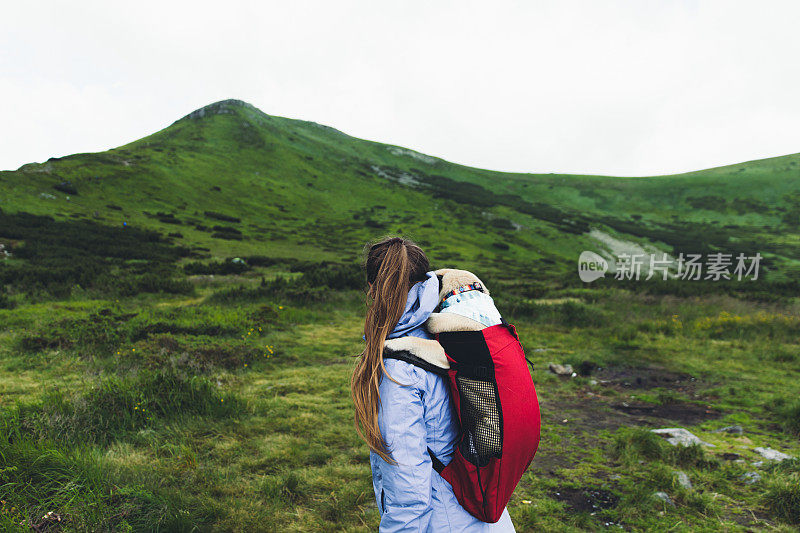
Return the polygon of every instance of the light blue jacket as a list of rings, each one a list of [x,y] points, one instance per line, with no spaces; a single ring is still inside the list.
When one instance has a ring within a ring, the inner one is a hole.
[[[444,377],[401,360],[386,358],[384,362],[387,373],[405,386],[399,385],[384,375],[379,388],[381,400],[378,420],[381,433],[396,464],[387,463],[375,452],[370,453],[374,492],[381,517],[380,532],[432,532],[436,533],[459,532],[513,532],[514,528],[506,509],[496,524],[484,523],[470,515],[458,502],[450,485],[433,468],[427,447],[446,465],[451,460],[458,436],[458,423],[451,405],[448,387]],[[438,282],[435,277],[415,285],[409,295],[411,301],[427,291],[435,281],[438,292]],[[436,307],[409,301],[406,310],[419,319],[420,312],[429,314]],[[414,331],[411,335],[427,337],[427,332]],[[400,323],[409,324],[406,316]]]

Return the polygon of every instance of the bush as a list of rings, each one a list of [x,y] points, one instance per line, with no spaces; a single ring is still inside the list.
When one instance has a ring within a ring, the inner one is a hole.
[[[279,276],[276,279],[264,282],[261,286],[253,288],[240,286],[216,292],[209,296],[208,301],[221,304],[238,304],[244,302],[257,302],[265,300],[282,301],[291,301],[299,303],[312,303],[326,301],[330,293],[322,287],[311,287],[302,281],[288,280]]]
[[[162,369],[167,368],[195,373],[207,372],[220,368],[231,369],[240,368],[264,355],[264,350],[243,339],[218,339],[208,336],[178,337],[163,334],[153,336],[137,344],[135,352],[125,352],[125,357],[136,363],[142,363],[150,369]]]
[[[130,484],[124,479],[115,479],[113,473],[103,469],[98,461],[98,454],[81,446],[63,447],[52,441],[29,437],[18,410],[0,415],[0,501],[0,531],[60,531],[63,524],[66,530],[85,531],[192,531],[207,519],[179,500],[159,493],[159,488],[143,486],[138,480]],[[66,519],[60,523],[43,518],[50,510]]]
[[[228,233],[241,235],[241,231],[236,228],[225,226],[215,225],[212,229],[217,232],[224,233]]]
[[[225,261],[213,261],[208,263],[196,262],[187,263],[183,268],[186,274],[193,275],[225,275],[238,274],[250,270],[250,266],[244,262],[234,262],[230,259]]]
[[[161,275],[151,272],[145,274],[132,276],[125,276],[117,278],[107,277],[102,278],[105,282],[105,294],[124,297],[131,296],[141,293],[188,294],[194,293],[195,287],[190,281],[183,279],[177,279],[167,275]]]
[[[612,452],[615,457],[624,461],[632,462],[640,458],[654,460],[663,460],[667,455],[667,451],[663,439],[659,436],[647,430],[639,428],[627,428],[623,427],[618,430],[614,437],[612,448]]]
[[[791,524],[800,524],[800,473],[795,472],[787,474],[780,474],[767,481],[763,498],[764,503],[776,517]]]
[[[243,240],[243,236],[239,233],[226,233],[216,232],[211,234],[211,238],[230,240]]]
[[[22,353],[38,353],[46,350],[68,348],[72,346],[72,342],[58,333],[49,335],[35,334],[19,337],[15,342],[15,351]]]
[[[67,298],[75,286],[102,292],[105,297],[110,289],[113,294],[133,294],[150,290],[157,292],[184,292],[192,289],[189,284],[183,285],[171,281],[176,260],[191,253],[188,249],[172,245],[157,233],[130,227],[111,227],[88,221],[57,221],[50,217],[32,215],[25,213],[7,214],[0,212],[0,236],[25,242],[14,249],[15,257],[24,260],[22,264],[9,265],[0,263],[0,286],[10,286],[21,292]]]
[[[302,282],[312,287],[326,287],[339,290],[360,289],[366,285],[365,277],[358,265],[327,264],[323,263],[314,265],[304,270],[303,273]]]
[[[541,304],[533,301],[517,298],[499,301],[497,305],[510,315],[516,317],[528,317],[539,323],[544,323],[574,327],[600,327],[608,324],[608,317],[601,311],[580,302],[567,301],[563,303],[547,304]]]
[[[247,264],[256,267],[266,267],[271,266],[280,262],[280,259],[271,258],[266,256],[248,256],[244,258]]]
[[[800,435],[800,399],[795,399],[787,403],[783,397],[780,397],[770,404],[776,415],[784,431],[792,435]]]
[[[710,469],[716,468],[719,464],[716,458],[708,456],[702,446],[698,445],[684,446],[680,445],[676,446],[671,445],[658,435],[648,430],[640,428],[632,428],[622,427],[615,433],[611,451],[613,456],[628,464],[632,464],[641,459],[656,461],[687,468]]]
[[[122,324],[129,319],[131,315],[120,315],[108,309],[101,309],[90,313],[86,318],[81,318],[64,320],[56,326],[56,330],[66,340],[64,341],[57,335],[54,340],[60,345],[65,344],[76,348],[81,351],[81,355],[98,356],[104,356],[111,355],[128,337],[128,333]]]
[[[15,307],[15,303],[6,293],[3,287],[0,287],[0,309],[12,309]]]
[[[142,371],[126,378],[110,377],[102,379],[86,392],[70,395],[56,389],[47,392],[38,404],[22,405],[2,415],[6,421],[13,419],[23,435],[32,438],[80,442],[108,443],[122,436],[127,432],[138,430],[153,424],[157,419],[172,419],[188,415],[199,415],[217,417],[232,417],[242,413],[245,403],[235,395],[221,391],[210,379],[198,376],[191,376],[168,369],[154,371]]]
[[[206,217],[226,222],[237,223],[241,223],[241,219],[239,218],[216,212],[209,211],[205,211],[204,213]]]
[[[70,181],[64,181],[54,185],[53,186],[54,189],[69,195],[79,195],[77,190]]]

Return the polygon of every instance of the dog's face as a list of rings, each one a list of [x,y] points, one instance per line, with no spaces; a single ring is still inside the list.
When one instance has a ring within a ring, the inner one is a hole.
[[[465,270],[451,269],[440,269],[435,271],[435,274],[439,280],[440,284],[439,301],[441,302],[447,293],[459,287],[468,285],[476,282],[480,283],[482,292],[488,295],[489,291],[481,280],[477,276],[470,272]]]

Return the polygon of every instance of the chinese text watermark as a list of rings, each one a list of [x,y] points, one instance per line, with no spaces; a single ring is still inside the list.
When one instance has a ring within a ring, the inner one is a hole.
[[[595,252],[585,251],[580,254],[578,265],[579,278],[586,283],[605,276],[610,269],[617,280],[649,280],[655,277],[662,280],[673,279],[692,281],[701,280],[717,281],[734,279],[738,281],[747,280],[754,281],[758,279],[759,268],[762,257],[759,252],[753,255],[725,253],[719,252],[704,254],[680,253],[677,258],[672,258],[667,254],[637,254],[621,253],[616,256],[611,268],[607,260]]]

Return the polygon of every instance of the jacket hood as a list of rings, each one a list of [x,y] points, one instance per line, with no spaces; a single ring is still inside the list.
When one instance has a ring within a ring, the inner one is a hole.
[[[407,336],[419,337],[430,339],[431,337],[424,326],[428,318],[437,306],[439,302],[439,281],[434,271],[426,273],[428,279],[416,283],[410,287],[404,312],[394,329],[386,338],[390,339]]]

